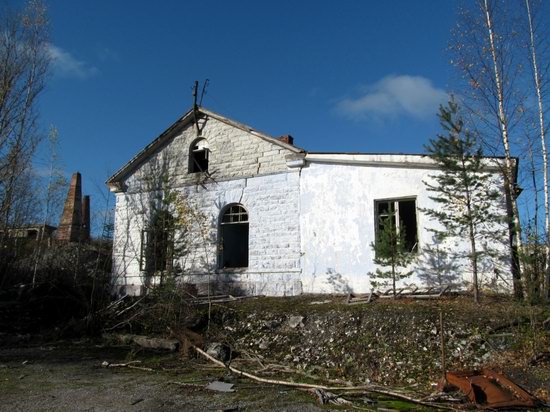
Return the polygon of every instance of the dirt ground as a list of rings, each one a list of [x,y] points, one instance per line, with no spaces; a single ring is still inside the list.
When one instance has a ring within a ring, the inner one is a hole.
[[[128,349],[116,349],[84,344],[59,343],[54,345],[12,348],[0,348],[0,410],[5,411],[217,411],[315,411],[331,409],[317,406],[313,397],[307,393],[282,387],[255,384],[249,381],[226,376],[224,370],[211,368],[204,364],[183,363],[175,354],[131,354]],[[235,393],[213,392],[204,388],[210,381],[222,379],[235,384]],[[153,372],[124,368],[108,368],[100,366],[102,362],[117,363],[129,362],[129,357],[143,361],[134,365],[152,368]],[[187,382],[190,386],[182,386],[181,382]]]
[[[409,391],[416,400],[433,393],[433,384],[440,376],[440,354],[439,313],[445,314],[445,345],[448,370],[460,370],[484,366],[503,373],[545,402],[550,402],[550,333],[542,322],[550,317],[550,307],[528,307],[510,300],[488,299],[481,305],[475,305],[468,299],[459,296],[430,302],[407,300],[374,302],[367,305],[345,305],[342,298],[310,297],[249,299],[213,306],[208,330],[198,330],[208,343],[225,342],[236,354],[233,365],[243,370],[269,378],[305,382],[372,383],[381,387]],[[114,346],[126,341],[114,335],[104,335],[102,341],[61,341],[39,344],[39,336],[0,332],[0,410],[13,411],[51,410],[56,411],[299,411],[346,410],[346,407],[320,405],[313,394],[280,386],[261,384],[234,376],[202,359],[182,361],[177,353],[146,352],[136,346]],[[361,410],[426,410],[416,404],[371,394],[345,394]],[[235,393],[221,393],[204,389],[207,384],[217,380],[234,384]],[[133,365],[151,370],[102,367],[102,363],[126,363],[135,361]],[[147,330],[150,336],[161,336],[167,325],[158,322],[158,330]],[[118,309],[127,316],[132,316],[124,309]],[[51,335],[42,335],[44,339],[53,339]]]

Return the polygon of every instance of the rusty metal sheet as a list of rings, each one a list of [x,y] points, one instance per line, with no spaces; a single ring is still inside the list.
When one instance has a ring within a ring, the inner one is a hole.
[[[484,368],[480,370],[471,370],[451,372],[446,372],[446,378],[448,383],[456,387],[466,395],[472,402],[481,407],[498,408],[535,407],[541,404],[539,400],[520,387],[505,376],[489,369]]]

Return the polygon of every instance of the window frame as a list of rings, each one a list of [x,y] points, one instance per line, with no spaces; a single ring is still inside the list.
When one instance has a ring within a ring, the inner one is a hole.
[[[168,272],[173,269],[174,259],[175,237],[174,228],[165,228],[164,231],[162,243],[166,248],[163,253],[163,260],[159,268],[156,267],[159,262],[156,261],[157,249],[158,245],[153,244],[151,247],[155,256],[155,261],[154,263],[155,267],[153,272],[147,274],[152,275]],[[155,228],[148,227],[141,230],[140,241],[140,251],[139,266],[140,272],[148,272],[147,261],[149,250],[148,250],[151,240],[157,241],[159,240],[157,236],[155,236]],[[173,219],[173,215],[169,214],[169,218]]]
[[[191,174],[200,173],[204,173],[208,172],[209,167],[210,155],[210,151],[207,139],[203,137],[195,138],[189,147],[188,155],[189,157],[188,168],[188,173]],[[196,158],[198,153],[204,154],[204,158],[206,163],[206,167],[204,168],[200,165]],[[200,142],[204,142],[204,146],[200,147],[200,149],[198,145]]]
[[[218,270],[244,270],[249,267],[250,249],[250,234],[249,230],[250,226],[250,215],[248,210],[241,203],[232,203],[225,206],[220,212],[218,222]],[[247,225],[246,234],[247,241],[246,244],[246,265],[240,266],[227,266],[224,264],[225,260],[224,253],[224,227],[233,225]],[[233,213],[231,212],[232,208],[240,208],[240,211]],[[230,221],[224,221],[227,215]],[[246,220],[243,220],[243,216],[245,216]]]
[[[145,272],[146,270],[146,253],[148,245],[150,239],[150,235],[152,231],[149,229],[143,229],[142,231],[141,229],[140,242],[140,253],[139,266],[140,272]]]
[[[379,214],[379,205],[383,203],[392,203],[394,208],[393,212],[394,220],[394,225],[396,229],[396,233],[399,233],[402,223],[400,218],[399,220],[399,202],[414,201],[414,208],[415,224],[416,228],[415,233],[415,243],[412,248],[408,253],[414,254],[418,254],[420,249],[418,217],[419,217],[417,202],[417,196],[405,196],[401,197],[374,199],[374,215],[375,243],[378,242],[380,227],[380,218],[392,216],[392,213],[386,212],[388,213]],[[406,223],[404,227],[407,227]]]

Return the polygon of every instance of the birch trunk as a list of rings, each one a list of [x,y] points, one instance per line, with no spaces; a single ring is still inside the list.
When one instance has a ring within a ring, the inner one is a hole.
[[[492,60],[493,72],[496,88],[496,96],[498,104],[498,119],[501,138],[505,154],[505,167],[503,171],[506,191],[510,204],[513,226],[513,232],[518,253],[522,253],[522,247],[521,228],[515,190],[514,162],[511,156],[508,125],[508,119],[504,107],[504,93],[502,79],[502,75],[499,68],[499,62],[495,45],[495,40],[493,24],[491,13],[487,0],[483,1],[483,9],[485,16],[485,22],[489,37],[489,48]],[[521,257],[517,262],[513,262],[517,259],[514,255],[512,265],[514,280],[514,295],[518,298],[522,298],[523,292],[521,282],[521,277],[524,272],[524,266]]]
[[[537,60],[537,56],[535,44],[535,34],[533,26],[530,2],[529,0],[525,0],[526,11],[528,20],[531,57],[531,61],[538,106],[538,116],[540,131],[540,136],[541,150],[543,162],[544,201],[545,205],[545,228],[546,256],[545,279],[542,290],[543,297],[547,299],[550,285],[550,206],[548,180],[548,163],[545,130],[545,123],[544,114],[540,73]]]

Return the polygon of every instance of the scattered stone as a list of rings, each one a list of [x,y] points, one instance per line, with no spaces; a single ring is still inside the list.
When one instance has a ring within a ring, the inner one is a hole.
[[[261,340],[259,345],[259,349],[264,350],[268,349],[269,345],[268,344],[265,340]]]
[[[264,329],[273,330],[277,328],[280,324],[280,322],[274,319],[270,320],[266,320],[262,322],[263,327]]]
[[[177,351],[179,347],[179,340],[174,339],[151,338],[144,336],[137,336],[137,335],[133,337],[133,342],[142,347],[148,349],[163,350],[167,350],[171,352]]]
[[[214,343],[209,344],[206,351],[207,354],[223,362],[229,361],[231,357],[231,351],[229,347],[221,343],[217,342],[212,342]]]
[[[291,316],[288,321],[288,326],[294,329],[298,327],[298,326],[303,327],[304,325],[302,321],[304,320],[304,317],[302,316]]]

